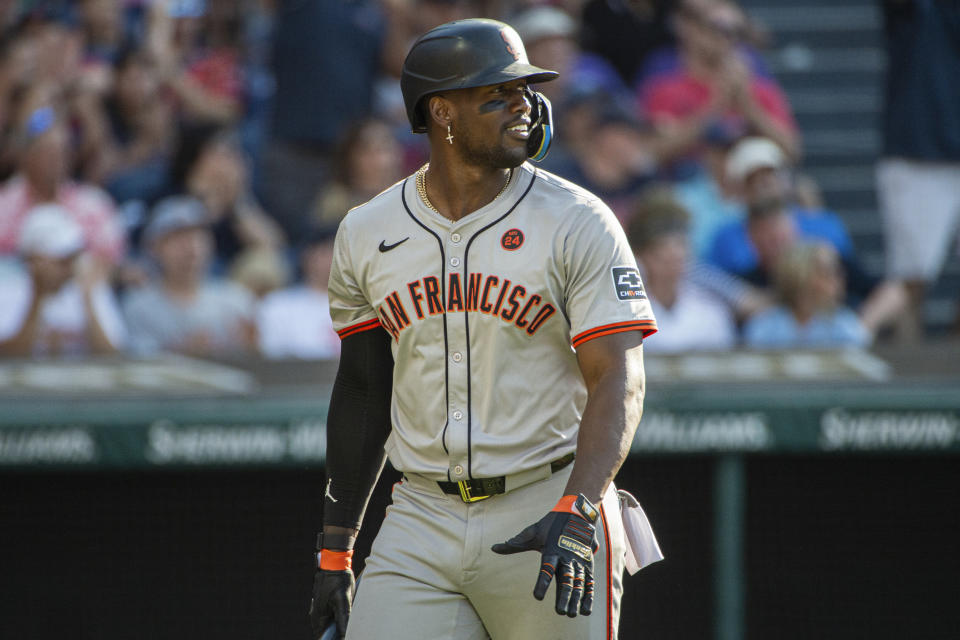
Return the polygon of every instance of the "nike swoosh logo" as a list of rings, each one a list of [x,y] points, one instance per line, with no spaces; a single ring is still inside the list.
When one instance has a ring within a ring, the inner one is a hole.
[[[402,244],[409,239],[409,236],[397,242],[392,244],[387,245],[383,239],[379,245],[379,251],[383,253],[387,252],[393,249]]]

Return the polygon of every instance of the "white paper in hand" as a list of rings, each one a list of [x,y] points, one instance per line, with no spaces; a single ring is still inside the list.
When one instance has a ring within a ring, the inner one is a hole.
[[[633,575],[643,568],[664,558],[649,521],[641,506],[634,496],[628,492],[618,489],[618,494],[622,519],[626,536],[626,543],[625,566],[629,574]]]

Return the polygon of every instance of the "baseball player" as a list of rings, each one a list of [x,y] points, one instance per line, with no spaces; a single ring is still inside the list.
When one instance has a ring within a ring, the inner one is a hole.
[[[329,290],[332,320],[342,340],[342,354],[328,415],[327,484],[310,615],[317,635],[332,621],[349,640],[424,638],[447,639],[616,638],[625,541],[613,478],[626,456],[641,414],[644,389],[642,339],[657,329],[630,249],[617,219],[596,196],[527,162],[544,155],[552,134],[548,101],[528,85],[555,79],[557,73],[530,65],[519,36],[509,25],[485,18],[443,24],[416,40],[404,63],[401,85],[411,127],[430,138],[430,164],[348,213],[339,228]],[[402,474],[353,600],[352,550],[371,491],[387,457]]]

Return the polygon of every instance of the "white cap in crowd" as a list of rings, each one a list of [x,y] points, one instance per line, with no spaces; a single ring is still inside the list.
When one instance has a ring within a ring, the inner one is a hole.
[[[18,248],[21,255],[37,255],[52,258],[63,258],[79,253],[85,246],[83,231],[68,210],[57,204],[48,203],[35,206],[28,211],[19,235]]]
[[[510,23],[520,35],[525,44],[529,45],[541,39],[553,37],[573,38],[576,34],[577,26],[572,17],[559,8],[541,5],[523,11],[511,19]]]
[[[750,174],[759,169],[764,168],[778,169],[787,165],[787,158],[780,147],[770,139],[762,137],[746,137],[734,145],[727,157],[725,170],[728,179],[736,184],[745,180]]]
[[[146,245],[152,244],[161,238],[173,232],[189,228],[205,227],[209,225],[209,219],[206,207],[200,200],[191,196],[170,196],[160,201],[154,206],[153,213],[144,231],[143,240]]]

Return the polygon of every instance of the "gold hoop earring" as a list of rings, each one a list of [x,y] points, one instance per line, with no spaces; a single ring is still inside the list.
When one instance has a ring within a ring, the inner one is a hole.
[[[451,144],[452,146],[454,137],[452,135],[451,130],[451,126],[449,123],[447,126],[447,135],[445,139],[449,142],[450,146]]]

